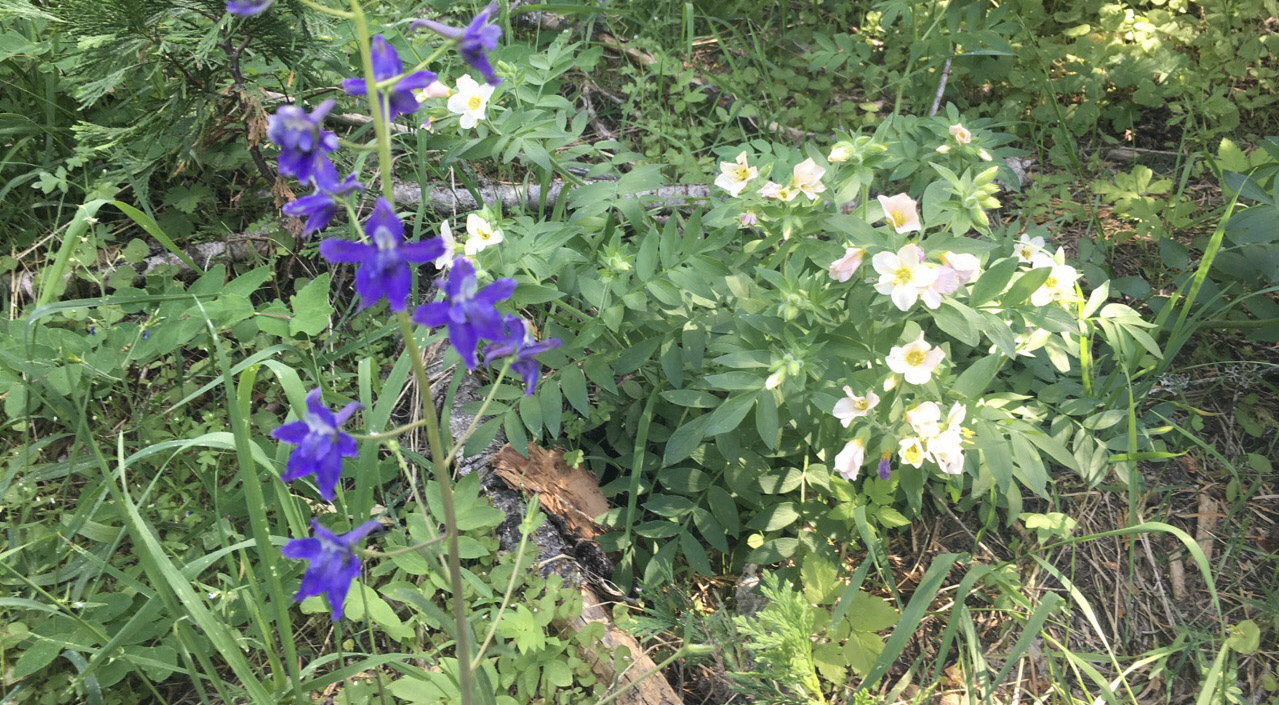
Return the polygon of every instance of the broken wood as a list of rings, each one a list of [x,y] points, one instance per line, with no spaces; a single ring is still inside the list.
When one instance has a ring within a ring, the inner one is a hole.
[[[609,504],[599,489],[598,482],[594,475],[581,466],[570,467],[564,460],[564,451],[544,449],[530,440],[526,458],[509,445],[503,446],[493,457],[493,466],[496,474],[513,488],[536,494],[542,507],[562,520],[570,532],[577,537],[591,539],[597,538],[602,533],[593,520],[609,510]]]

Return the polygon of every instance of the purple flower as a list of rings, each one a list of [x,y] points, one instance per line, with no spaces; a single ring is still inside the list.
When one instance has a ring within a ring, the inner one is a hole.
[[[316,190],[310,195],[299,198],[285,205],[282,209],[284,215],[292,217],[307,217],[304,233],[316,232],[327,226],[337,211],[345,196],[355,191],[364,191],[364,185],[359,182],[353,173],[340,181],[335,167],[326,159],[321,159],[315,170],[312,180]]]
[[[497,8],[494,2],[480,12],[465,29],[454,28],[431,20],[415,20],[410,29],[427,28],[443,36],[457,40],[459,53],[465,62],[480,72],[490,85],[497,85],[502,81],[496,75],[486,54],[496,48],[502,34],[502,28],[488,21]]]
[[[447,326],[451,345],[457,350],[467,368],[472,370],[477,366],[476,351],[480,339],[498,341],[507,340],[507,330],[494,304],[510,297],[515,292],[516,282],[512,279],[498,280],[480,290],[473,263],[464,258],[458,258],[454,262],[444,286],[445,301],[425,304],[413,313],[413,322],[430,327]]]
[[[485,350],[484,364],[491,364],[498,359],[508,357],[512,358],[510,365],[512,370],[519,374],[526,384],[526,395],[532,395],[540,375],[540,367],[536,359],[537,355],[559,346],[561,342],[557,337],[538,342],[534,338],[528,325],[519,316],[506,316],[505,320],[507,337],[488,346]]]
[[[275,0],[229,0],[226,5],[226,11],[233,15],[245,17],[252,16],[259,14],[270,8]]]
[[[304,184],[311,181],[325,159],[324,155],[337,149],[339,140],[334,133],[322,129],[321,122],[337,102],[333,100],[327,100],[320,104],[308,115],[303,109],[293,105],[283,105],[268,120],[268,138],[282,149],[277,160],[281,174],[294,177]]]
[[[364,224],[364,231],[373,244],[368,244],[332,239],[320,243],[320,254],[331,262],[359,263],[354,286],[362,299],[361,308],[368,308],[385,297],[391,310],[397,312],[405,310],[411,281],[410,263],[420,264],[433,261],[444,252],[444,244],[439,238],[407,243],[403,242],[404,228],[389,201],[380,196],[375,206],[373,213]]]
[[[388,112],[387,120],[390,121],[401,115],[412,114],[421,106],[412,91],[425,88],[436,79],[436,74],[428,71],[420,71],[404,77],[389,89],[389,94],[379,91]],[[400,76],[403,71],[403,64],[394,47],[379,34],[372,39],[371,55],[374,77],[378,83]],[[353,96],[367,96],[367,86],[365,78],[350,78],[343,81],[343,88],[346,93]]]
[[[884,453],[881,456],[877,469],[879,476],[881,480],[888,480],[890,476],[890,471],[891,465],[890,463],[891,453]]]
[[[302,420],[283,425],[272,432],[272,437],[280,441],[298,446],[289,457],[286,473],[280,477],[285,482],[314,474],[322,497],[327,501],[333,501],[336,487],[341,475],[343,458],[356,456],[358,451],[356,440],[338,429],[361,407],[357,402],[349,404],[336,414],[323,405],[321,388],[315,388],[306,397],[307,410],[302,415]]]
[[[292,539],[280,550],[284,557],[293,560],[306,560],[310,562],[304,574],[298,591],[293,598],[299,602],[309,597],[324,595],[328,600],[334,622],[342,619],[344,602],[352,582],[359,576],[361,564],[354,547],[380,525],[375,521],[366,522],[343,536],[336,535],[325,528],[316,520],[311,520],[315,538]]]

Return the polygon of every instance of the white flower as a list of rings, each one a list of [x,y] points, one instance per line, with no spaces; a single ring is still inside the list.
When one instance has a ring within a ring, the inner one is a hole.
[[[861,467],[864,463],[865,457],[865,450],[864,442],[860,439],[854,439],[847,443],[835,458],[835,470],[846,479],[851,481],[857,479]]]
[[[961,124],[956,124],[949,127],[949,133],[954,139],[956,143],[962,146],[969,144],[972,140],[971,132]]]
[[[1036,254],[1042,252],[1045,244],[1044,237],[1036,237],[1032,238],[1026,234],[1022,234],[1018,242],[1015,244],[1014,251],[1021,263],[1032,263]]]
[[[437,268],[442,270],[450,268],[456,256],[456,242],[451,230],[450,223],[446,220],[441,223],[439,236],[444,245],[444,251],[439,257],[434,260],[434,264]]]
[[[790,186],[783,186],[774,182],[769,182],[757,191],[761,198],[768,199],[776,199],[788,202],[792,201],[797,197],[799,192]]]
[[[811,157],[794,166],[790,187],[804,194],[811,200],[815,200],[819,194],[827,190],[820,178],[825,174],[825,169],[817,165]]]
[[[933,372],[944,357],[944,352],[939,348],[934,347],[925,341],[922,331],[917,339],[903,346],[894,346],[886,360],[887,366],[894,372],[902,375],[907,383],[921,385],[929,381]]]
[[[966,417],[966,408],[958,402],[954,402],[947,414],[946,421],[946,432],[953,431],[959,432],[960,426]]]
[[[928,308],[934,310],[939,308],[943,297],[953,293],[961,286],[959,277],[952,268],[944,266],[934,266],[935,278],[932,284],[920,291],[920,298]]]
[[[917,468],[921,467],[927,456],[927,454],[920,439],[916,437],[912,437],[903,439],[899,441],[899,456],[903,463],[911,465]]]
[[[925,438],[930,438],[939,434],[942,430],[940,425],[941,415],[941,407],[934,401],[925,401],[905,412],[905,419],[917,436]]]
[[[1054,264],[1051,268],[1049,275],[1040,287],[1030,297],[1031,304],[1039,308],[1054,302],[1067,302],[1076,300],[1075,283],[1079,276],[1076,270],[1071,266],[1062,264]]]
[[[980,267],[979,259],[975,255],[961,253],[945,252],[940,257],[941,263],[954,271],[961,285],[966,284],[974,278],[978,272]]]
[[[468,215],[466,226],[468,237],[466,241],[464,250],[467,257],[472,257],[479,252],[492,246],[501,243],[504,239],[502,231],[477,214],[473,213]]]
[[[1051,332],[1042,328],[1029,329],[1025,332],[1014,337],[1014,357],[1033,357],[1035,351],[1043,347],[1051,336]],[[992,354],[998,351],[998,346],[992,345],[988,352]]]
[[[872,391],[868,391],[865,396],[856,396],[850,386],[844,386],[846,397],[837,401],[832,413],[841,423],[844,428],[848,428],[854,419],[868,415],[881,399]]]
[[[468,75],[463,74],[458,80],[455,93],[448,99],[447,107],[450,112],[461,115],[459,125],[464,129],[473,128],[480,121],[486,119],[486,110],[488,102],[494,90],[493,86],[486,83],[480,84]]]
[[[961,433],[954,429],[948,429],[947,431],[927,440],[927,453],[945,474],[957,475],[963,473],[964,458]]]
[[[714,181],[715,185],[729,192],[731,196],[736,197],[746,188],[747,184],[758,176],[758,169],[747,164],[747,151],[742,151],[737,157],[735,162],[721,162],[719,165],[721,172]]]
[[[881,276],[875,288],[879,293],[890,296],[894,304],[902,311],[908,311],[919,297],[921,291],[932,285],[937,275],[936,269],[922,265],[923,253],[919,247],[913,244],[906,244],[895,254],[886,251],[876,254],[872,259],[872,266]]]
[[[851,145],[845,142],[839,142],[834,145],[826,160],[831,163],[840,163],[848,161],[852,157]]]
[[[906,194],[902,193],[889,197],[881,195],[877,197],[887,219],[891,222],[895,230],[899,234],[915,231],[921,231],[922,227],[917,210],[917,203]]]
[[[829,274],[832,279],[841,282],[847,282],[861,265],[866,252],[864,248],[854,247],[848,247],[841,258],[836,260],[829,265]]]
[[[765,384],[765,389],[770,390],[775,389],[783,383],[786,377],[786,372],[784,369],[780,369],[767,377]]]

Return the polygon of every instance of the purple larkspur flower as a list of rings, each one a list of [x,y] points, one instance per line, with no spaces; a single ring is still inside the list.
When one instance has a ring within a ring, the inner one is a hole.
[[[350,174],[344,179],[339,179],[337,169],[325,158],[316,168],[312,180],[314,192],[310,195],[299,198],[285,205],[281,210],[284,215],[297,218],[306,217],[307,221],[304,228],[304,233],[316,232],[327,226],[337,212],[345,196],[356,191],[363,191],[365,187],[358,180],[355,174]]]
[[[891,453],[884,453],[881,456],[877,469],[879,476],[881,480],[888,480],[890,476],[891,462]]]
[[[436,74],[428,71],[420,71],[403,77],[387,92],[383,90],[379,91],[389,114],[387,120],[392,120],[401,115],[412,114],[420,108],[420,104],[412,92],[425,88],[436,79]],[[372,38],[371,55],[374,77],[378,83],[401,76],[403,70],[403,64],[395,48],[380,35]],[[353,96],[367,96],[367,81],[363,77],[344,79],[343,88],[346,93]]]
[[[422,19],[412,22],[411,29],[427,28],[443,36],[457,41],[459,54],[467,64],[479,71],[490,85],[497,85],[502,81],[496,75],[488,57],[488,52],[495,50],[503,33],[499,26],[489,21],[498,8],[494,2],[482,10],[466,28],[456,28],[431,20]]]
[[[550,338],[540,342],[536,341],[529,326],[519,316],[506,316],[505,321],[507,337],[486,347],[484,354],[485,364],[490,364],[503,358],[511,358],[510,368],[522,377],[526,385],[526,395],[532,395],[540,376],[540,366],[536,359],[537,355],[559,346],[562,342],[557,338]]]
[[[267,137],[281,149],[278,159],[280,173],[295,178],[304,184],[310,182],[326,160],[325,155],[336,150],[339,144],[337,135],[320,127],[323,119],[337,102],[333,100],[325,100],[309,114],[297,105],[282,105],[268,120]]]
[[[361,308],[368,308],[384,298],[393,312],[405,311],[412,275],[409,263],[419,264],[433,261],[444,253],[444,243],[439,238],[407,243],[403,241],[404,227],[389,201],[380,196],[372,214],[364,224],[364,231],[372,243],[368,244],[332,239],[320,243],[320,254],[331,262],[360,263],[355,279],[355,288],[361,299]]]
[[[308,560],[309,564],[294,599],[300,602],[309,597],[325,595],[331,609],[333,621],[342,620],[344,601],[352,583],[360,574],[361,562],[354,549],[368,534],[380,526],[376,521],[366,522],[345,535],[337,535],[325,528],[316,520],[311,521],[314,537],[290,540],[280,551],[284,557],[293,560]]]
[[[447,326],[450,342],[468,368],[472,370],[477,366],[476,351],[480,340],[502,341],[506,339],[507,331],[501,316],[495,307],[496,303],[509,298],[515,292],[516,282],[512,279],[502,279],[480,289],[473,264],[465,258],[458,258],[454,262],[443,287],[446,300],[422,305],[413,314],[413,322],[430,327]]]
[[[245,17],[257,15],[268,9],[273,5],[275,0],[229,0],[226,5],[226,11],[233,15]]]
[[[356,456],[358,451],[357,442],[350,436],[339,429],[362,405],[352,402],[335,414],[324,406],[321,388],[316,388],[306,396],[306,410],[302,415],[302,420],[286,424],[274,430],[271,435],[277,440],[298,446],[289,457],[286,471],[280,478],[287,482],[315,474],[321,497],[327,501],[332,501],[341,475],[343,458]]]

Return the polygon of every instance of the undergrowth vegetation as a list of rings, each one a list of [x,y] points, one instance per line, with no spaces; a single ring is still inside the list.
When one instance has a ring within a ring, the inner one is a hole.
[[[303,0],[0,0],[0,529],[0,703],[638,703],[1279,703],[1279,492],[1275,482],[1279,321],[1279,6],[1274,1],[757,3],[642,0],[614,5]]]

